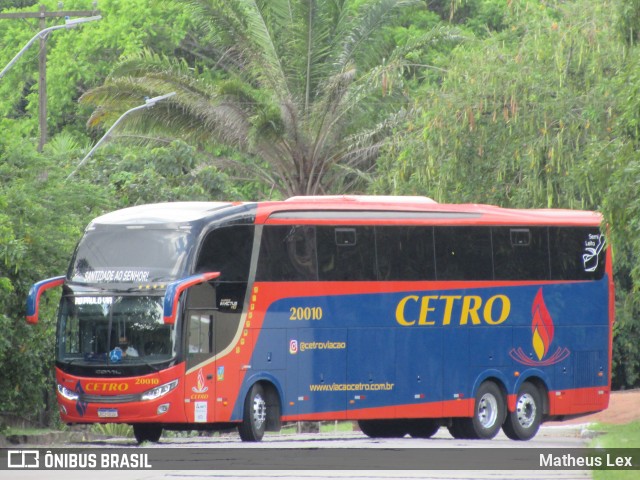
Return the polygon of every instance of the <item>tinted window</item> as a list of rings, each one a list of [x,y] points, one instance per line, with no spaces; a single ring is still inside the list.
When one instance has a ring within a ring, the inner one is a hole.
[[[378,280],[435,280],[435,273],[433,239],[433,229],[429,227],[376,227],[376,238],[378,273]]]
[[[494,258],[494,272],[496,280],[545,280],[549,278],[549,265],[547,227],[524,228],[520,227],[496,227],[492,229]]]
[[[549,229],[549,234],[551,265],[551,274],[553,279],[564,280],[579,280],[600,279],[604,275],[605,261],[605,238],[597,228],[579,227],[554,227]]]
[[[208,233],[204,241],[199,254],[196,271],[201,272],[221,272],[220,281],[239,281],[246,282],[248,278],[253,242],[254,227],[247,225],[236,225],[218,228]]]
[[[213,331],[215,312],[202,310],[190,310],[187,317],[188,321],[188,328],[186,332],[187,364],[187,368],[191,368],[195,365],[207,360],[213,355]]]
[[[155,281],[164,281],[179,278],[183,275],[184,264],[190,248],[190,240],[188,232],[166,229],[153,229],[145,228],[135,229],[117,226],[107,226],[88,231],[81,240],[74,256],[69,273],[70,279],[74,282],[99,283],[139,283]]]
[[[214,288],[209,282],[191,287],[187,292],[187,328],[186,332],[187,356],[187,366],[188,368],[209,358],[213,351],[213,331],[216,300],[216,293]]]
[[[318,271],[319,279],[328,281],[377,280],[376,269],[375,248],[374,227],[317,227]]]
[[[317,280],[316,265],[315,226],[265,226],[263,230],[258,264],[257,281],[310,281]]]
[[[436,270],[438,280],[489,280],[493,278],[492,266],[491,229],[484,227],[436,227],[435,232]]]

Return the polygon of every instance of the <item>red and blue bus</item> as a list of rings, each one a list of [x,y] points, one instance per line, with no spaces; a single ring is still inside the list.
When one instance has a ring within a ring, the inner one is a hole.
[[[277,431],[284,421],[354,420],[369,437],[429,437],[445,425],[455,438],[492,438],[502,428],[508,437],[518,440],[532,439],[543,421],[605,410],[609,401],[614,305],[611,255],[597,213],[554,209],[518,210],[492,206],[439,204],[425,197],[326,196],[253,203],[182,202],[132,207],[98,217],[86,228],[65,275],[36,283],[29,294],[27,320],[37,322],[39,298],[44,290],[61,285],[55,363],[58,402],[64,423],[131,423],[138,441],[158,441],[164,429],[209,430],[237,427],[243,441],[260,441],[265,431]]]

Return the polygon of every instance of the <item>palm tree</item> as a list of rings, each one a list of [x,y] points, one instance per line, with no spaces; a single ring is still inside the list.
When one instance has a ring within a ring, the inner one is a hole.
[[[247,169],[285,196],[347,191],[373,167],[380,149],[403,119],[408,101],[402,95],[402,74],[408,66],[407,54],[450,34],[444,30],[433,31],[404,46],[389,51],[386,60],[380,58],[379,35],[401,9],[421,3],[417,0],[192,0],[189,5],[198,32],[191,40],[191,58],[197,59],[195,68],[186,61],[145,52],[118,65],[103,85],[84,94],[81,100],[97,107],[89,121],[90,126],[111,122],[127,109],[144,99],[176,90],[176,96],[127,121],[127,128],[134,132],[155,131],[202,146],[224,145],[239,153],[242,161],[226,159],[237,167]]]

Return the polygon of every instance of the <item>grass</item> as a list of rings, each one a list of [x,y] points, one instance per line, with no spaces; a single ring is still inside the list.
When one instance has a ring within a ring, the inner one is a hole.
[[[133,430],[131,426],[127,424],[110,423],[106,424],[96,424],[92,425],[91,430],[93,433],[110,437],[133,437]]]
[[[52,429],[46,428],[24,428],[8,427],[2,431],[2,435],[6,436],[17,435],[40,435],[54,432],[57,431]]]
[[[320,422],[320,431],[321,433],[325,432],[329,433],[338,432],[349,432],[353,431],[353,422],[349,421],[340,421],[336,422]],[[297,425],[294,423],[285,425],[278,434],[293,434],[297,433]]]
[[[620,448],[627,448],[640,449],[640,420],[624,425],[596,424],[589,429],[603,434],[594,438],[589,445],[590,447],[611,449]],[[638,470],[593,470],[593,476],[594,480],[637,480],[639,474]],[[638,453],[636,453],[634,462],[638,461]]]

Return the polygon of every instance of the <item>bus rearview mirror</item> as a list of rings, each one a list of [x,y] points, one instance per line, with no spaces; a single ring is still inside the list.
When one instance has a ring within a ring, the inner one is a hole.
[[[40,299],[43,292],[63,284],[65,280],[66,276],[58,276],[35,283],[30,290],[27,298],[26,319],[28,323],[34,324],[38,324],[39,309]]]
[[[220,272],[205,272],[207,273],[198,274],[170,283],[167,287],[164,299],[163,310],[163,320],[165,324],[175,324],[178,303],[181,293],[185,290],[193,286],[216,279],[220,276]]]

